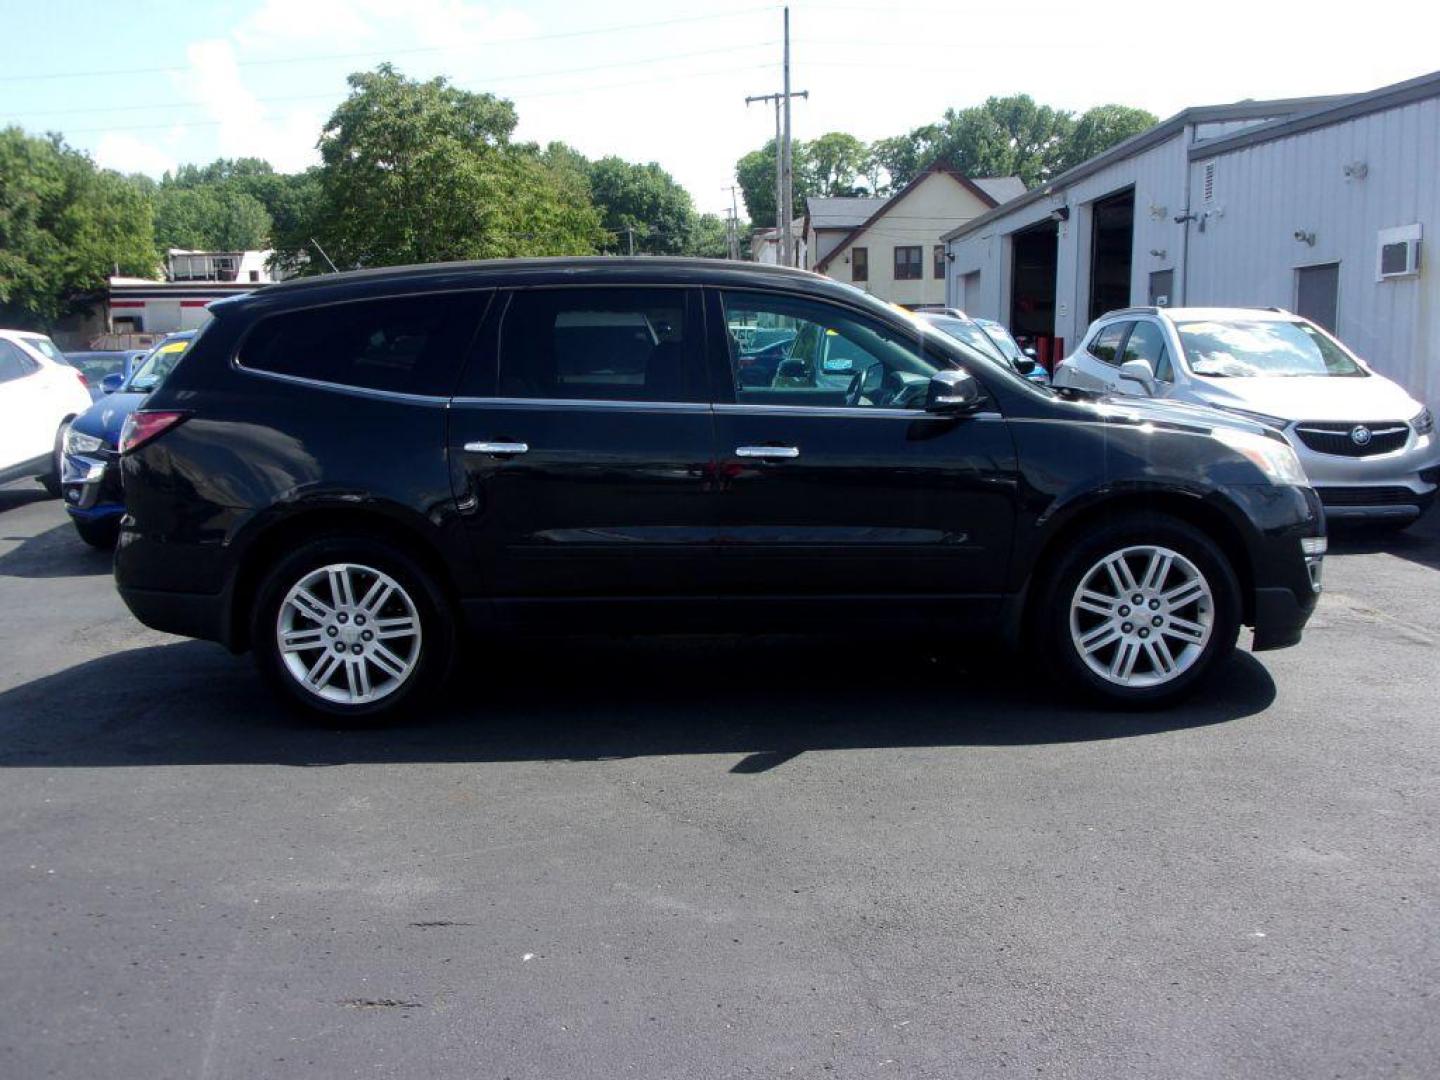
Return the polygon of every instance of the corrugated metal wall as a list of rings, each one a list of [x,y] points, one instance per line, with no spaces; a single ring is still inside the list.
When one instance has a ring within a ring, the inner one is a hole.
[[[1338,335],[1378,370],[1404,384],[1411,393],[1433,405],[1440,405],[1440,236],[1440,100],[1430,99],[1208,158],[1198,157],[1191,165],[1192,183],[1198,193],[1204,162],[1214,160],[1214,199],[1209,208],[1196,201],[1196,210],[1211,209],[1204,233],[1191,231],[1187,303],[1296,306],[1296,268],[1339,262]],[[1418,223],[1422,226],[1421,274],[1401,279],[1376,280],[1379,230]],[[1363,178],[1346,175],[1345,168],[1361,162],[1366,167]],[[1314,233],[1314,245],[1295,239],[1295,232]]]

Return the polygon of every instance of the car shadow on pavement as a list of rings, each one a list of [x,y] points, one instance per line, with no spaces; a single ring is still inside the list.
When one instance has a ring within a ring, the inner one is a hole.
[[[1440,570],[1440,506],[1437,506],[1403,532],[1388,532],[1362,526],[1331,523],[1329,530],[1329,553],[1335,555],[1385,553],[1431,568]]]
[[[1073,704],[1046,687],[1030,660],[938,655],[906,642],[856,650],[853,641],[778,638],[565,639],[483,649],[468,657],[447,698],[421,715],[379,730],[333,731],[311,726],[277,703],[261,684],[248,660],[199,641],[160,645],[104,656],[0,693],[0,768],[234,764],[313,766],[349,764],[567,760],[585,761],[679,754],[744,754],[730,773],[762,773],[807,751],[886,747],[1015,746],[1135,737],[1220,723],[1260,713],[1274,700],[1275,686],[1265,667],[1246,652],[1236,653],[1203,695],[1165,712],[1109,712]]]
[[[54,578],[108,575],[113,572],[113,556],[111,552],[90,547],[82,541],[69,521],[32,536],[20,537],[6,535],[0,517],[0,540],[19,542],[14,549],[0,555],[0,577],[41,578]]]

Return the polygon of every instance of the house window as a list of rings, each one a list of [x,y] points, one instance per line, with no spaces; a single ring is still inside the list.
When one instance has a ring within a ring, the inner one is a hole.
[[[895,246],[894,251],[894,280],[919,280],[923,278],[922,246],[914,246]]]
[[[936,244],[933,248],[934,278],[938,280],[945,280],[945,256],[944,245]]]
[[[852,251],[851,268],[851,282],[863,282],[868,281],[868,249],[864,247],[854,247]]]

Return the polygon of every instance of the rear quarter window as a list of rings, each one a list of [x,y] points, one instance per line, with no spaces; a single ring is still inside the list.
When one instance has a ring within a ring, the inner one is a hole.
[[[434,396],[450,395],[488,293],[462,293],[445,295],[345,302],[263,317],[243,339],[237,359],[241,368],[365,389]]]

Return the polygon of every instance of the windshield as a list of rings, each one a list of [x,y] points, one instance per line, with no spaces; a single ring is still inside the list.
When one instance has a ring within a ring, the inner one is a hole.
[[[975,322],[996,345],[1004,356],[1011,361],[1016,361],[1025,358],[1023,353],[1015,339],[1003,325],[993,320],[976,317]]]
[[[1225,320],[1177,322],[1176,326],[1190,367],[1195,374],[1206,377],[1362,377],[1367,373],[1348,353],[1319,329],[1306,322],[1281,320]]]
[[[125,387],[126,391],[147,393],[155,389],[164,378],[172,370],[191,343],[190,339],[183,339],[163,342],[154,348],[137,367]]]

